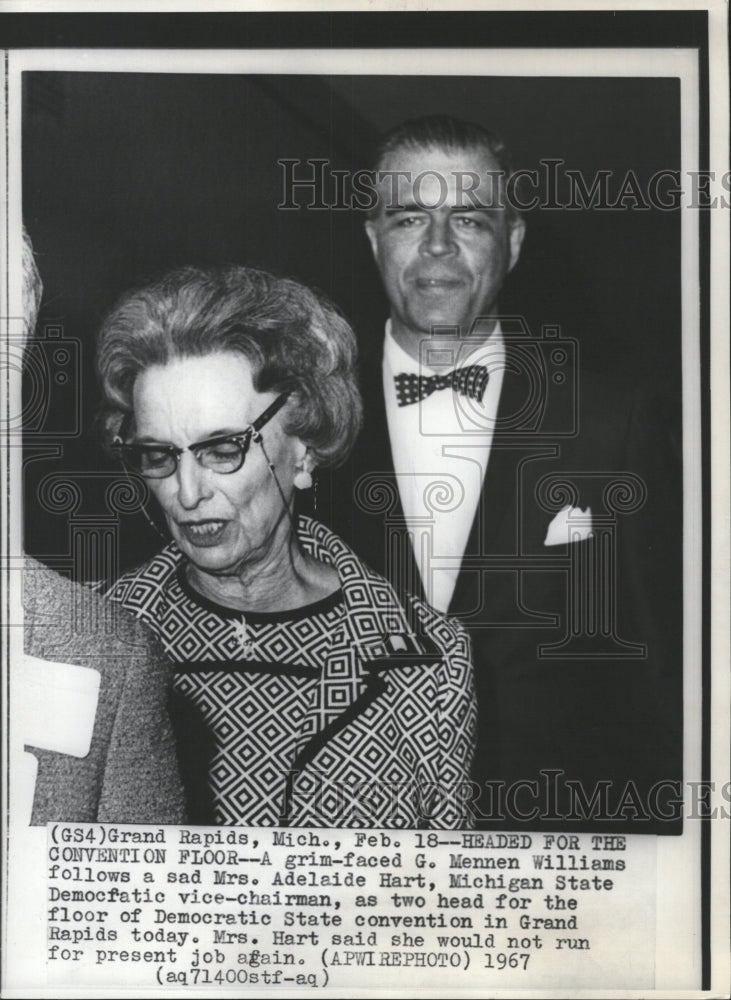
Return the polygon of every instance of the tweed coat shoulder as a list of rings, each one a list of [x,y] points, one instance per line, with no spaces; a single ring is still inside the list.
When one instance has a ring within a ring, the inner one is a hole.
[[[27,747],[39,761],[31,823],[35,825],[53,822],[182,823],[187,818],[166,701],[171,672],[169,662],[149,631],[132,617],[88,589],[70,582],[28,558],[24,569],[24,653],[43,660],[91,668],[102,675],[90,750],[83,759],[46,749]]]

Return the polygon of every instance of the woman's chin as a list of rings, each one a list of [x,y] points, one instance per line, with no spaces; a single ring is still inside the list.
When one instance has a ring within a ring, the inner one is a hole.
[[[223,522],[221,528],[217,528],[204,535],[200,533],[193,534],[190,530],[181,531],[180,526],[176,526],[174,537],[179,548],[192,564],[202,572],[215,573],[224,572],[239,561],[230,543],[230,526],[229,522]]]
[[[230,521],[207,519],[199,522],[178,523],[175,527],[175,534],[178,544],[182,544],[188,552],[200,552],[217,549],[225,545],[230,527]]]

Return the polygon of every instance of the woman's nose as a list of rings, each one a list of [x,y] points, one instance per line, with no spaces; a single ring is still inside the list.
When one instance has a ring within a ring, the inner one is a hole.
[[[178,488],[178,501],[183,508],[187,510],[193,509],[204,499],[209,498],[212,494],[208,471],[199,464],[192,452],[185,451],[180,455],[176,473]]]
[[[453,253],[456,247],[450,225],[450,221],[448,217],[441,218],[432,216],[426,229],[422,243],[421,249],[423,253],[432,256],[442,256]]]

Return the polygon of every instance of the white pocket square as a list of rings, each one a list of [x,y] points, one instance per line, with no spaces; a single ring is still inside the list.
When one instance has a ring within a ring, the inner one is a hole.
[[[592,523],[591,508],[587,507],[584,512],[580,508],[567,505],[558,512],[550,524],[544,542],[545,546],[563,545],[574,542],[584,540],[592,536]]]

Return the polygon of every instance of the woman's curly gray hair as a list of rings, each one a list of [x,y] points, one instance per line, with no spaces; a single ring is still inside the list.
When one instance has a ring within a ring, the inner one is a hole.
[[[138,376],[152,365],[163,365],[177,358],[200,357],[228,350],[244,355],[252,366],[254,387],[258,391],[290,391],[294,395],[283,412],[286,432],[300,438],[310,447],[317,466],[335,466],[345,460],[361,427],[362,405],[356,378],[356,344],[353,330],[335,307],[319,294],[298,282],[236,264],[213,268],[186,267],[169,272],[153,283],[124,294],[104,320],[99,333],[97,367],[104,395],[102,421],[107,445],[133,415],[133,387]]]

